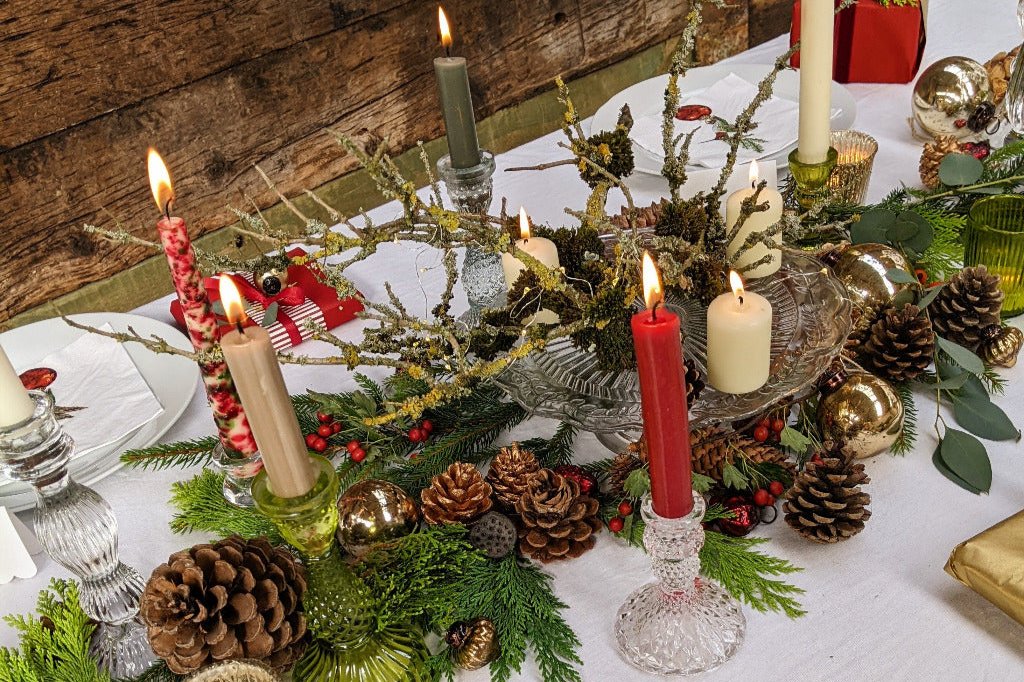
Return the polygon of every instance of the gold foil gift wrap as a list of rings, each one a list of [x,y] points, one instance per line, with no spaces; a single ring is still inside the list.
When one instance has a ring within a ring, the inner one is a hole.
[[[1024,624],[1024,510],[1004,520],[954,548],[945,567],[946,572],[985,598],[1020,623]]]

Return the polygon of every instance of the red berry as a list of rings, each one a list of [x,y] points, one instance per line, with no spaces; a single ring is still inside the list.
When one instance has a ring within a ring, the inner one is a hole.
[[[327,440],[318,436],[312,447],[313,450],[319,453],[323,453],[327,448]]]
[[[608,527],[613,533],[617,533],[622,531],[624,527],[624,520],[621,516],[616,516],[609,520]]]
[[[313,448],[319,437],[316,433],[305,434],[305,442],[308,448]]]
[[[434,429],[434,426],[430,420],[423,420],[420,426],[421,430],[425,431],[428,434],[432,433]]]
[[[354,439],[349,441],[346,445],[346,449],[350,454],[356,450],[361,448],[361,444],[359,440]]]
[[[768,506],[770,504],[771,496],[767,490],[760,488],[753,495],[753,500],[756,505],[760,507]]]
[[[408,435],[409,440],[414,443],[419,443],[425,441],[425,435],[421,429],[415,427],[409,430]]]
[[[765,506],[774,506],[776,502],[776,497],[770,494],[768,496],[768,504]]]
[[[339,433],[342,429],[342,424],[339,422],[332,422],[330,425],[332,429],[332,433],[335,434]]]
[[[317,432],[319,436],[326,439],[332,436],[334,432],[329,424],[323,424],[318,427]]]
[[[768,440],[769,434],[769,428],[760,425],[755,428],[753,433],[753,437],[755,441],[763,443]]]
[[[771,429],[777,434],[781,433],[786,427],[786,423],[783,419],[779,418],[774,418],[771,423]]]
[[[784,485],[779,481],[774,481],[770,483],[769,488],[770,493],[774,496],[781,496],[785,490]]]
[[[366,457],[366,451],[360,447],[355,449],[354,451],[350,452],[350,459],[354,462],[358,463],[363,461]]]
[[[322,424],[327,424],[331,423],[334,419],[332,415],[321,412],[317,412],[316,414],[318,421]]]
[[[764,427],[765,429],[769,429],[771,425],[771,420],[767,418],[763,418],[757,422],[756,427]]]
[[[618,507],[618,511],[619,515],[624,517],[633,514],[633,508],[632,504],[628,501],[622,501]]]
[[[954,121],[955,128],[964,128],[967,124],[968,123],[967,119],[961,118],[959,118]]]
[[[823,463],[823,459],[820,454],[816,453],[811,457],[810,461],[813,463],[817,464],[821,464]]]

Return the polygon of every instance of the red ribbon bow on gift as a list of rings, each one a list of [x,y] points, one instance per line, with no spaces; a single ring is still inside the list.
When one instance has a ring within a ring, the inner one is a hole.
[[[278,294],[269,297],[244,278],[226,273],[221,277],[230,277],[246,300],[253,303],[259,303],[265,310],[271,303],[277,303],[281,306],[294,306],[302,304],[306,297],[303,288],[298,284],[293,284],[286,287]]]

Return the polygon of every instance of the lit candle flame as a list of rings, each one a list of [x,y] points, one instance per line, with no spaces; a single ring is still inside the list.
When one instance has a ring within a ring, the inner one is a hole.
[[[519,220],[521,239],[525,241],[530,239],[531,236],[530,225],[528,217],[524,207],[520,207]]]
[[[729,277],[732,290],[735,296],[741,305],[743,304],[744,288],[743,282],[739,274],[734,271],[730,271]]]
[[[659,304],[663,302],[663,291],[660,274],[650,254],[645,250],[643,255],[642,266],[642,279],[646,309],[652,310]]]
[[[440,4],[438,7],[438,17],[442,46],[447,49],[451,47],[452,43],[452,38],[449,24],[446,16]]]
[[[237,287],[230,276],[221,276],[219,279],[219,287],[220,299],[225,310],[226,317],[230,323],[240,327],[247,319],[242,299]]]
[[[148,175],[152,193],[160,212],[169,212],[169,206],[174,197],[171,181],[167,168],[159,154],[154,148],[149,148],[148,153]]]
[[[759,167],[757,161],[753,160],[750,165],[749,170],[749,180],[752,188],[756,188],[756,186],[759,180]]]

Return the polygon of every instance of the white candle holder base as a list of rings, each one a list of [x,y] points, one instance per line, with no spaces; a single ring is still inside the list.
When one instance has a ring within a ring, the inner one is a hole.
[[[734,655],[742,643],[745,632],[745,618],[737,601],[718,585],[700,576],[699,552],[704,542],[704,531],[701,524],[705,509],[703,498],[694,493],[694,508],[688,516],[674,519],[661,517],[654,512],[650,496],[644,499],[641,510],[645,523],[644,544],[651,558],[653,571],[659,579],[635,591],[619,609],[615,623],[615,635],[620,655],[632,665],[649,674],[672,675],[692,675],[709,671],[719,667]]]
[[[225,500],[236,506],[244,508],[251,508],[255,506],[251,491],[252,482],[255,477],[263,468],[262,459],[259,452],[247,457],[236,453],[229,453],[222,443],[218,443],[213,452],[212,458],[216,467],[225,473],[222,491]]]

